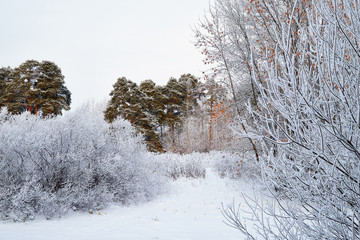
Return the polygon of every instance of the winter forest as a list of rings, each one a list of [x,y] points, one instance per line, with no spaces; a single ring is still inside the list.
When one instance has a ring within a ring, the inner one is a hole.
[[[210,229],[220,225],[233,230],[232,239],[360,239],[360,2],[356,0],[214,0],[192,29],[194,46],[203,54],[204,70],[201,77],[186,72],[178,78],[170,77],[166,85],[158,85],[155,80],[145,79],[138,85],[124,75],[115,80],[107,103],[86,103],[80,108],[70,110],[71,90],[66,87],[66,76],[62,75],[61,67],[50,61],[27,60],[16,68],[4,67],[0,70],[0,232],[8,226],[16,227],[25,222],[31,224],[41,218],[51,222],[68,218],[77,213],[99,216],[113,206],[135,206],[154,203],[169,196],[170,187],[203,186],[225,188],[230,185],[240,190],[233,193],[239,198],[216,199],[217,221],[207,221],[208,216],[201,218]],[[198,202],[204,201],[186,193],[186,197]],[[246,184],[254,185],[253,189],[240,191]],[[215,239],[198,235],[188,239]],[[175,235],[162,239],[186,239]],[[151,219],[157,224],[161,224],[161,217]]]

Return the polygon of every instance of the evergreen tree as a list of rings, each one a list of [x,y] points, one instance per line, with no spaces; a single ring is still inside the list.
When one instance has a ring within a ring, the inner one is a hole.
[[[111,98],[104,113],[105,119],[110,122],[116,119],[117,116],[120,116],[130,121],[133,126],[143,135],[150,151],[163,151],[162,145],[159,137],[155,131],[155,124],[154,117],[149,107],[151,104],[151,98],[144,93],[140,91],[140,88],[134,83],[124,77],[118,79],[114,86],[114,90],[110,94]],[[150,81],[147,85],[151,86]]]
[[[4,107],[6,103],[4,97],[6,92],[7,92],[6,88],[7,86],[7,82],[10,81],[9,76],[12,70],[10,67],[6,67],[8,68],[0,68],[0,108]]]
[[[174,132],[174,129],[176,124],[180,124],[181,120],[182,113],[184,113],[185,107],[183,103],[184,103],[186,92],[185,88],[174,78],[170,78],[163,90],[163,92],[166,97],[166,110],[165,112],[166,116],[166,120],[168,124],[171,128],[171,131]]]
[[[35,93],[34,95],[39,97],[34,101],[35,106],[39,106],[44,115],[53,114],[57,115],[61,114],[62,109],[69,110],[71,102],[71,93],[64,84],[64,77],[61,73],[60,68],[52,62],[48,61],[43,61],[40,65],[40,77],[37,84]]]
[[[178,81],[181,86],[185,91],[185,99],[184,103],[185,105],[184,107],[185,111],[183,115],[187,116],[188,117],[193,114],[197,105],[197,91],[199,86],[199,82],[197,78],[194,76],[190,74],[184,74],[182,75],[181,75]]]
[[[7,81],[6,86],[6,92],[3,98],[10,113],[17,114],[25,111],[29,111],[33,114],[38,114],[38,110],[42,112],[43,116],[47,116],[50,114],[59,115],[63,109],[68,111],[70,108],[71,98],[71,94],[64,84],[64,77],[61,72],[61,70],[55,63],[48,61],[39,62],[35,60],[28,60],[15,69],[9,74],[9,78],[12,81]]]
[[[157,87],[155,83],[151,80],[146,80],[140,83],[140,89],[143,98],[142,103],[142,107],[143,111],[147,116],[149,123],[152,127],[152,129],[146,129],[147,134],[145,134],[148,138],[148,140],[153,146],[157,151],[163,151],[161,140],[162,136],[162,127],[164,116],[164,108],[163,99],[161,95],[161,88]],[[160,138],[158,133],[155,131],[160,130]]]
[[[147,110],[150,115],[149,118],[153,118],[154,119],[150,119],[154,122],[156,121],[155,116],[156,118],[158,107],[159,109],[159,104],[160,103],[156,102],[156,84],[151,80],[146,80],[140,83],[140,90],[143,94],[143,101],[144,99],[143,105]]]
[[[118,79],[116,83],[113,85],[114,89],[110,93],[111,98],[104,113],[105,119],[109,122],[111,122],[117,118],[118,115],[130,121],[132,124],[136,124],[139,120],[141,113],[141,95],[137,85],[124,77]]]
[[[150,114],[149,119],[150,117],[152,122],[153,121],[157,128],[161,125],[164,118],[165,105],[164,104],[164,97],[162,94],[162,88],[158,86],[151,80],[146,80],[140,83],[140,90],[144,95],[144,99],[143,103],[144,107],[149,113]]]
[[[128,89],[127,108],[126,106],[127,112],[127,117],[131,122],[133,124],[136,126],[140,124],[140,122],[146,121],[145,118],[144,114],[142,112],[142,104],[143,98],[141,93],[137,84],[129,80],[127,84]]]
[[[128,80],[124,77],[120,78],[118,78],[117,82],[113,85],[113,89],[109,94],[111,98],[108,103],[107,106],[106,110],[104,112],[104,116],[107,121],[110,122],[114,121],[117,117],[118,116],[120,116],[127,120],[128,112],[128,102],[130,98],[128,91]]]
[[[164,137],[163,139],[165,128],[165,127],[167,124],[167,116],[166,111],[168,99],[165,93],[164,87],[162,86],[155,86],[155,96],[154,103],[157,107],[156,114],[156,118],[157,120],[161,138],[161,141],[164,142]]]
[[[114,88],[110,94],[111,98],[104,113],[107,121],[112,122],[118,115],[130,121],[135,128],[143,134],[148,145],[149,150],[156,151],[163,151],[162,143],[166,143],[166,148],[172,150],[180,149],[176,142],[176,138],[182,130],[182,124],[185,118],[195,114],[197,106],[197,100],[200,96],[199,89],[200,84],[197,78],[190,74],[184,74],[178,80],[174,78],[170,78],[168,82],[164,87],[158,86],[151,80],[144,80],[139,86],[123,77],[118,79],[118,81],[114,84]],[[163,133],[165,133],[166,139],[163,138]]]

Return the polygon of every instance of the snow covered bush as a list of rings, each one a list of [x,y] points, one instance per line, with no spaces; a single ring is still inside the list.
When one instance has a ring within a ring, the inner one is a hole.
[[[213,151],[208,154],[208,158],[214,171],[221,177],[223,178],[225,177],[233,179],[246,179],[250,180],[250,179],[254,180],[259,179],[261,175],[260,166],[254,159],[253,153],[249,152],[225,152]]]
[[[207,153],[202,153],[196,152],[188,154],[174,154],[170,153],[160,154],[155,154],[149,153],[148,159],[151,159],[145,164],[152,164],[147,168],[156,172],[157,175],[161,175],[175,180],[181,177],[192,178],[204,178],[206,174],[206,169],[210,169],[223,178],[239,179],[250,178],[254,180],[258,179],[260,175],[260,166],[253,160],[253,156],[250,151],[246,154],[233,152],[219,151],[212,151]]]
[[[86,210],[103,208],[112,202],[125,204],[147,200],[156,195],[161,189],[160,179],[149,173],[144,164],[146,148],[141,142],[141,138],[135,135],[133,129],[129,123],[120,119],[115,121],[110,125],[104,121],[101,111],[95,111],[85,106],[79,110],[61,117],[42,119],[26,113],[14,116],[7,115],[4,109],[0,113],[0,218],[4,220],[11,219],[18,221],[32,219],[37,215],[41,215],[47,218],[56,218],[65,214],[70,210]]]
[[[206,166],[203,161],[204,157],[204,154],[198,153],[187,154],[183,155],[170,153],[163,154],[151,154],[150,158],[154,160],[151,162],[158,173],[172,179],[177,179],[181,177],[192,178],[204,178],[206,173]]]

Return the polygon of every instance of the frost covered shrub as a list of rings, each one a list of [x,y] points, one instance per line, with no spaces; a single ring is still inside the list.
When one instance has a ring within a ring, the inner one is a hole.
[[[206,174],[206,168],[211,169],[221,177],[225,177],[235,179],[246,177],[247,178],[258,179],[261,175],[259,165],[253,160],[253,156],[250,152],[245,154],[233,152],[212,151],[208,153],[200,153],[196,152],[189,154],[179,155],[181,154],[152,154],[151,152],[148,158],[152,160],[146,162],[153,166],[148,168],[154,170],[159,175],[163,175],[169,178],[176,179],[180,177],[193,178],[204,178]]]
[[[253,179],[257,179],[261,177],[260,167],[255,160],[253,154],[250,152],[243,153],[235,152],[227,152],[213,151],[209,153],[208,160],[216,173],[222,178],[226,177],[234,179],[242,178],[244,177]]]
[[[41,215],[50,218],[60,217],[70,210],[85,210],[102,208],[112,202],[126,204],[146,200],[157,194],[155,189],[161,189],[158,185],[156,178],[149,174],[143,163],[146,150],[139,137],[135,136],[131,125],[127,122],[120,119],[110,125],[104,121],[101,112],[92,112],[84,109],[58,118],[41,119],[25,113],[21,115],[13,116],[6,115],[6,110],[0,111],[0,219],[12,219],[16,221],[32,219],[37,215]]]
[[[165,176],[173,179],[177,179],[181,177],[192,178],[205,178],[206,172],[205,165],[203,161],[203,154],[199,153],[195,153],[183,155],[167,153],[165,154],[152,154],[152,157],[154,160],[153,164],[157,167],[154,168],[161,174],[165,175]]]

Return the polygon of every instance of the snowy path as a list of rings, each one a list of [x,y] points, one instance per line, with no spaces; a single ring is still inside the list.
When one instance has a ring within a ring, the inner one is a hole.
[[[238,183],[220,178],[208,169],[206,178],[193,180],[185,179],[179,179],[173,182],[171,188],[172,192],[152,202],[139,206],[122,207],[114,206],[107,209],[98,214],[80,213],[65,217],[60,220],[40,220],[24,223],[0,223],[0,240],[105,240],[126,239],[147,240],[155,239],[168,240],[195,240],[242,239],[242,235],[236,230],[224,225],[221,213],[221,202],[231,203],[235,197],[239,203],[241,192],[252,193],[251,185],[244,183]]]

